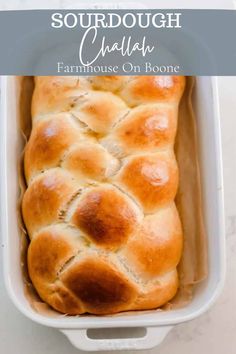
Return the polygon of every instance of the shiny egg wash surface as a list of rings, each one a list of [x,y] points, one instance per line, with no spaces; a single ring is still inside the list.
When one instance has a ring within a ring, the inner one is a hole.
[[[174,150],[175,137],[178,121],[178,106],[185,87],[185,78],[180,76],[61,76],[57,77],[36,77],[32,105],[32,131],[25,150],[24,167],[27,189],[22,200],[22,213],[30,240],[28,252],[28,267],[30,278],[41,299],[59,312],[71,315],[87,313],[101,315],[130,310],[141,310],[158,308],[173,298],[179,285],[177,268],[182,252],[183,236],[179,215],[175,203],[179,175]]]

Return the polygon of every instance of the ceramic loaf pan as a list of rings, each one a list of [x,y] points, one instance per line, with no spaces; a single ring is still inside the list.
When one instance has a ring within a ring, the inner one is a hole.
[[[21,248],[16,209],[19,191],[19,184],[17,167],[23,144],[18,124],[19,86],[17,78],[13,77],[2,77],[1,88],[2,95],[0,128],[1,140],[1,233],[3,237],[4,265],[5,282],[9,295],[17,308],[29,318],[38,323],[61,330],[77,348],[90,351],[103,350],[148,349],[159,344],[174,325],[197,317],[207,310],[213,303],[217,297],[222,287],[224,275],[224,227],[222,169],[219,114],[216,77],[197,77],[196,82],[193,103],[197,121],[198,138],[200,147],[200,169],[202,184],[204,218],[206,227],[208,246],[208,261],[209,273],[206,280],[195,286],[193,299],[188,305],[181,309],[159,312],[153,311],[124,314],[117,316],[83,316],[79,317],[67,316],[49,317],[35,312],[25,296],[23,280],[20,262],[20,256]],[[93,328],[120,328],[123,327],[143,327],[147,329],[144,337],[138,338],[112,339],[92,339],[87,336],[87,330]]]

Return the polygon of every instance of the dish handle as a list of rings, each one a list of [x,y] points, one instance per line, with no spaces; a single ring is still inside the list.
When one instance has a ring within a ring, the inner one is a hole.
[[[131,350],[149,349],[154,347],[158,345],[162,342],[173,326],[164,326],[160,327],[148,327],[147,326],[145,336],[137,338],[105,339],[93,339],[87,336],[87,329],[61,329],[61,332],[65,334],[73,345],[78,349],[86,351],[95,351],[118,350]]]

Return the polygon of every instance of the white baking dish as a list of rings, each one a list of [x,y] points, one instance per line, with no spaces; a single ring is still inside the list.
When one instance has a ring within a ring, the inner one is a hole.
[[[102,317],[88,316],[77,317],[69,316],[47,317],[34,311],[25,297],[20,262],[20,240],[17,222],[16,206],[19,193],[19,185],[17,169],[17,165],[22,148],[22,140],[18,124],[19,91],[16,77],[2,77],[1,90],[2,96],[0,129],[1,137],[1,233],[3,237],[3,253],[5,281],[9,295],[17,308],[29,318],[40,324],[60,329],[76,347],[84,350],[131,349],[145,349],[153,347],[160,343],[174,325],[197,317],[207,310],[213,303],[219,294],[223,284],[225,265],[224,222],[223,207],[223,193],[220,127],[216,78],[210,77],[197,77],[194,98],[194,109],[196,113],[198,134],[200,145],[200,165],[203,199],[203,209],[208,241],[209,274],[207,279],[195,287],[193,300],[185,308],[163,312],[152,311],[135,314],[121,314],[115,317],[109,316]],[[92,339],[87,336],[87,329],[94,328],[120,328],[123,327],[143,327],[147,328],[146,336],[140,338],[112,339]]]

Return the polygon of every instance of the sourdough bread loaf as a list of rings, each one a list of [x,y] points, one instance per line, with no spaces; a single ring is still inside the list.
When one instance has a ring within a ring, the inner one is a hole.
[[[174,202],[178,186],[178,168],[174,152],[174,146],[178,117],[178,107],[185,85],[185,78],[180,76],[121,76],[75,77],[36,77],[32,105],[32,131],[25,150],[24,166],[27,189],[23,197],[22,208],[23,217],[30,240],[28,252],[28,268],[30,277],[41,299],[60,312],[72,315],[85,313],[108,314],[129,310],[140,310],[158,308],[173,298],[178,288],[178,274],[176,268],[181,257],[183,238],[180,219]]]

